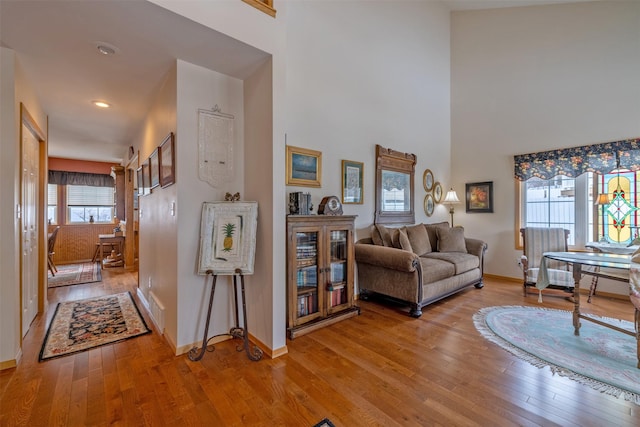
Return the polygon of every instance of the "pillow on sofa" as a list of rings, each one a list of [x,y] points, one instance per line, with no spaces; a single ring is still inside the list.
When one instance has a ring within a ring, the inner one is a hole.
[[[426,228],[429,238],[431,244],[432,252],[438,251],[438,239],[437,230],[442,228],[443,229],[450,229],[449,223],[445,221],[446,222],[434,223],[426,224],[425,222],[424,227]]]
[[[412,226],[406,227],[406,231],[409,242],[411,247],[411,251],[419,256],[432,252],[432,246],[430,242],[429,236],[425,227],[423,224],[419,224]]]
[[[464,234],[464,229],[461,227],[452,227],[447,229],[443,228],[437,228],[438,242],[438,252],[460,252],[467,253],[467,252]]]
[[[406,251],[413,252],[413,249],[407,234],[407,228],[403,226],[400,230],[399,228],[397,232],[394,236],[395,240],[394,243],[395,247],[402,249]]]
[[[375,224],[372,230],[372,239],[375,244],[380,246],[393,247],[392,238],[392,234],[390,233],[394,230],[389,229],[383,225]]]

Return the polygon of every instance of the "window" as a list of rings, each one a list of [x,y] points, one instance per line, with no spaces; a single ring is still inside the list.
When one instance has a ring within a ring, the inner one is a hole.
[[[113,221],[114,207],[114,191],[112,187],[99,187],[75,185],[67,185],[67,223],[87,223],[91,222],[104,223],[109,223]]]
[[[47,219],[50,224],[58,224],[57,205],[58,200],[57,195],[58,189],[56,184],[48,184],[47,201]]]
[[[594,240],[593,215],[593,174],[587,173],[575,178],[571,178],[563,176],[558,176],[548,180],[536,179],[531,179],[521,184],[522,194],[522,211],[521,226],[546,227],[560,227],[570,230],[568,242],[570,246],[583,247],[588,242]]]
[[[640,182],[640,172],[634,172],[624,169],[620,169],[611,173],[598,176],[598,193],[607,195],[608,203],[598,206],[598,223],[597,234],[600,239],[615,243],[629,244],[638,237],[639,222],[638,213],[638,182]]]

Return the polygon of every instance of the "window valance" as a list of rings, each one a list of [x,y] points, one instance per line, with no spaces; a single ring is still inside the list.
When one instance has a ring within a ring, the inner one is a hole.
[[[593,172],[601,174],[608,173],[620,167],[633,171],[640,170],[640,138],[631,139],[584,146],[519,155],[514,156],[515,170],[515,178],[522,181],[535,177],[543,179],[550,179],[558,175],[564,175],[570,177],[576,177],[587,172]]]
[[[48,179],[50,184],[65,185],[80,185],[96,187],[114,187],[114,180],[111,175],[103,174],[97,174],[76,172],[56,171],[50,171],[48,173]]]

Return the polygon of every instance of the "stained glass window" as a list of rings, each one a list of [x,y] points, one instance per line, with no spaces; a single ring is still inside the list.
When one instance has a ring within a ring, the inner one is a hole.
[[[601,206],[598,213],[598,234],[607,241],[614,243],[630,244],[638,235],[638,219],[637,194],[640,172],[634,172],[626,170],[620,170],[615,172],[599,176],[598,191],[602,194],[607,194],[609,203]]]

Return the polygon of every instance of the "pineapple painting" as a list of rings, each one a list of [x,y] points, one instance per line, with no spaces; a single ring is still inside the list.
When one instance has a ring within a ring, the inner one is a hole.
[[[230,252],[233,247],[233,242],[234,244],[233,238],[236,226],[235,224],[231,223],[226,223],[223,227],[224,231],[223,250],[225,252]]]
[[[219,260],[228,261],[236,258],[239,254],[242,244],[241,240],[243,231],[241,218],[237,216],[226,216],[219,219],[214,235],[215,247],[215,254],[214,258]]]

